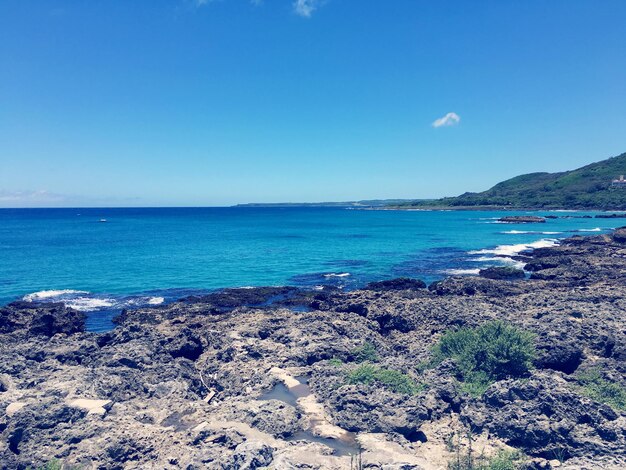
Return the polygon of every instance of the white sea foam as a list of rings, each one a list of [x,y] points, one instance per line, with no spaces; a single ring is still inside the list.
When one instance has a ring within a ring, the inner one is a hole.
[[[104,296],[92,295],[86,291],[66,289],[64,290],[49,290],[41,291],[29,294],[23,297],[23,300],[31,302],[42,302],[51,299],[62,302],[68,307],[85,312],[107,308],[114,308],[139,307],[147,305],[156,306],[165,302],[165,298],[158,296],[147,296],[123,299],[117,299]]]
[[[505,231],[500,233],[507,234],[530,234],[549,235],[555,235],[563,233],[564,232],[554,231],[533,231],[513,230],[508,230],[510,231]]]
[[[85,291],[66,289],[64,290],[46,290],[32,293],[24,296],[23,300],[31,302],[34,301],[39,301],[51,298],[68,295],[79,294],[89,294]]]
[[[500,245],[492,249],[487,249],[471,251],[468,253],[473,254],[487,254],[507,256],[514,256],[524,251],[532,249],[550,247],[558,245],[558,240],[552,239],[542,239],[532,243],[524,244],[504,245]]]
[[[339,277],[345,277],[350,276],[350,273],[331,273],[327,274],[324,274],[325,279],[326,278]]]
[[[445,274],[456,276],[465,275],[478,275],[480,271],[480,269],[449,269],[444,271]]]
[[[591,229],[582,229],[574,230],[577,232],[597,232],[602,231],[602,228],[598,227]]]
[[[497,261],[510,260],[510,258],[496,257],[485,256],[481,256],[481,257],[471,259],[470,261],[477,262],[490,262]]]
[[[89,311],[112,307],[115,305],[115,301],[112,299],[103,298],[83,297],[72,298],[74,299],[65,300],[64,302],[66,306],[83,312]]]

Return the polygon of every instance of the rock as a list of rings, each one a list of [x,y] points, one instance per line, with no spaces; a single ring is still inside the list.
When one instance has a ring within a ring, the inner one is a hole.
[[[614,240],[618,243],[622,244],[626,243],[626,227],[622,227],[615,229],[615,230],[612,235],[613,240]]]
[[[27,405],[27,403],[21,402],[13,402],[15,403],[10,403],[6,408],[5,412],[8,417],[11,417]]]
[[[481,276],[447,278],[424,289],[420,280],[390,280],[346,293],[333,288],[319,292],[287,288],[229,289],[205,297],[123,312],[115,329],[99,334],[84,332],[84,316],[58,304],[14,303],[0,309],[0,461],[5,468],[39,468],[55,457],[74,467],[87,463],[95,468],[261,468],[348,468],[356,440],[364,446],[363,454],[370,468],[447,468],[446,440],[454,430],[471,429],[486,436],[495,449],[511,446],[527,454],[534,468],[548,468],[548,460],[559,454],[565,468],[626,469],[626,412],[588,397],[580,382],[582,371],[598,369],[615,390],[626,388],[626,253],[620,228],[611,235],[571,238],[554,247],[530,251],[516,259],[527,263],[534,277],[511,282],[502,270],[489,270]],[[455,362],[449,359],[434,366],[432,348],[446,331],[478,326],[496,318],[535,334],[537,353],[534,370],[525,378],[499,380],[478,398],[463,391]],[[355,362],[355,352],[367,342],[375,346],[376,354],[367,362]],[[409,378],[416,386],[413,394],[400,392],[393,384]],[[368,377],[367,367],[386,369],[386,382]],[[358,380],[348,380],[356,369],[362,368]]]
[[[626,213],[614,213],[610,214],[599,214],[595,215],[595,218],[608,219],[622,218],[626,218]]]
[[[482,402],[474,403],[462,410],[463,417],[481,429],[485,428],[503,438],[512,445],[523,449],[532,456],[548,458],[557,452],[567,458],[585,455],[609,455],[626,450],[626,437],[616,434],[596,440],[593,436],[600,436],[607,425],[607,421],[600,411],[601,405],[580,396],[561,379],[542,373],[536,373],[527,381],[509,380],[496,383],[488,389]]]
[[[533,216],[506,216],[498,219],[499,222],[504,223],[545,223],[546,221],[545,217]]]
[[[203,351],[203,346],[201,341],[195,334],[195,333],[188,329],[183,329],[180,334],[170,339],[170,341],[166,348],[173,358],[177,358],[182,357],[194,361],[199,358]]]
[[[551,369],[563,372],[567,374],[571,374],[577,370],[583,359],[583,353],[581,345],[573,340],[567,340],[561,341],[557,340],[550,342],[540,342],[539,349],[539,356],[535,362],[537,367]]]
[[[512,267],[490,267],[485,269],[481,269],[479,272],[479,276],[490,279],[503,280],[523,279],[526,276],[523,270]]]
[[[54,304],[34,304],[29,302],[22,301],[12,303],[0,309],[0,333],[10,333],[14,331],[21,331],[28,330],[29,334],[34,335],[41,335],[50,337],[57,333],[61,333],[69,335],[84,331],[86,318],[84,313],[67,308],[62,303]]]
[[[364,289],[369,290],[378,291],[401,290],[409,290],[422,289],[428,287],[423,281],[418,279],[404,278],[398,278],[396,279],[374,282],[367,284]]]
[[[81,398],[79,399],[74,399],[69,402],[69,406],[81,409],[87,411],[87,414],[104,415],[109,408],[110,410],[111,400],[101,400],[87,399]]]

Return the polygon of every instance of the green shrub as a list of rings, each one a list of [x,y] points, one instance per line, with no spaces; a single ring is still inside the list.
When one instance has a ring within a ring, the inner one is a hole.
[[[468,454],[458,452],[455,456],[448,464],[448,470],[519,470],[525,467],[525,457],[520,451],[509,451],[501,450],[495,456],[488,458],[481,455],[475,456],[470,450]]]
[[[330,359],[329,358],[328,363],[333,366],[338,367],[342,366],[344,364],[342,360],[340,358],[334,357]]]
[[[618,384],[604,379],[601,374],[597,369],[592,369],[579,373],[577,376],[578,381],[581,385],[581,392],[595,401],[606,404],[619,410],[626,410],[626,390]]]
[[[61,461],[57,459],[52,459],[45,464],[36,468],[35,470],[79,470],[79,467],[75,467],[65,464]],[[27,470],[33,470],[32,467],[27,467]]]
[[[417,384],[407,375],[399,371],[383,368],[369,364],[363,364],[358,367],[349,373],[347,377],[347,382],[351,384],[367,384],[378,383],[387,388],[395,392],[413,395],[419,392],[424,387]]]
[[[532,362],[536,355],[533,334],[501,321],[492,321],[475,328],[465,328],[445,333],[433,350],[433,359],[435,364],[449,358],[454,361],[464,382],[464,389],[474,395],[481,395],[492,382],[510,377],[520,377],[527,373],[532,366]]]
[[[368,361],[371,362],[378,362],[379,358],[375,346],[369,342],[365,342],[363,345],[357,348],[352,351],[355,361],[359,363]]]
[[[514,451],[500,451],[497,455],[489,459],[482,468],[485,470],[516,470],[522,468],[524,461],[524,456],[520,452]]]

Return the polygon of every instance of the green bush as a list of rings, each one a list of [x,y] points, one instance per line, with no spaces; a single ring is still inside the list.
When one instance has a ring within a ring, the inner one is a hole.
[[[371,362],[378,362],[379,358],[375,346],[369,342],[365,342],[363,345],[357,348],[352,351],[352,355],[354,356],[354,360],[359,363],[368,361]]]
[[[399,371],[384,368],[369,364],[363,364],[358,367],[349,373],[347,377],[347,382],[351,384],[367,384],[378,383],[394,392],[413,395],[419,392],[423,387],[417,384],[407,375]]]
[[[497,455],[491,458],[487,463],[484,470],[515,470],[522,468],[524,457],[520,452],[514,451],[500,451]]]
[[[474,395],[481,395],[492,382],[510,377],[520,377],[527,373],[532,366],[532,362],[536,355],[533,334],[501,321],[492,321],[475,328],[465,328],[445,333],[433,350],[433,359],[435,364],[449,358],[454,361],[464,382],[464,389]]]
[[[79,470],[79,467],[70,466],[57,459],[52,459],[45,464],[36,468],[35,470]],[[33,470],[32,467],[27,467],[27,470]]]
[[[470,452],[469,454],[463,454],[457,453],[453,460],[448,463],[448,470],[519,470],[525,467],[525,457],[520,451],[509,451],[501,450],[495,456],[488,458],[481,456],[483,455],[475,456]]]
[[[626,410],[626,391],[623,387],[616,383],[611,382],[603,378],[600,372],[596,369],[591,369],[580,373],[577,376],[578,381],[581,385],[581,389],[584,394],[595,401],[606,404],[618,410]]]
[[[335,367],[339,367],[343,365],[344,364],[342,360],[340,358],[334,357],[330,359],[329,358],[328,363],[331,365]]]

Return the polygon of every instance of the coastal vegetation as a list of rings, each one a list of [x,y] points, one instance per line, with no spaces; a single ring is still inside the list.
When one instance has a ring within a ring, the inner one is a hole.
[[[370,384],[377,383],[394,392],[404,394],[413,395],[424,389],[423,385],[416,383],[411,377],[404,373],[396,370],[389,369],[366,363],[365,363],[348,373],[346,382],[350,384]]]
[[[516,470],[524,468],[524,455],[516,451],[507,451],[503,450],[491,457],[486,457],[482,455],[475,456],[470,453],[469,455],[463,454],[456,455],[454,459],[448,463],[448,470]]]
[[[465,391],[474,396],[480,396],[493,382],[511,377],[521,377],[528,373],[532,366],[532,362],[536,355],[533,334],[501,321],[490,321],[476,328],[462,328],[456,331],[447,331],[433,349],[433,364],[441,363],[446,359],[452,359],[456,366]]]
[[[626,411],[626,389],[618,384],[610,381],[603,378],[601,372],[597,369],[589,369],[578,374],[577,379],[580,384],[582,393],[595,401],[606,404],[620,411]]]
[[[367,361],[372,362],[378,362],[379,358],[375,346],[370,342],[365,342],[363,345],[357,348],[352,351],[352,355],[355,361],[359,363]]]
[[[456,197],[448,197],[427,201],[404,202],[397,205],[399,207],[449,207],[466,208],[479,207],[562,209],[596,209],[619,210],[626,209],[626,185],[613,184],[613,181],[626,173],[626,153],[573,170],[555,173],[538,172],[517,176],[497,184],[487,191],[477,193],[467,192]]]

